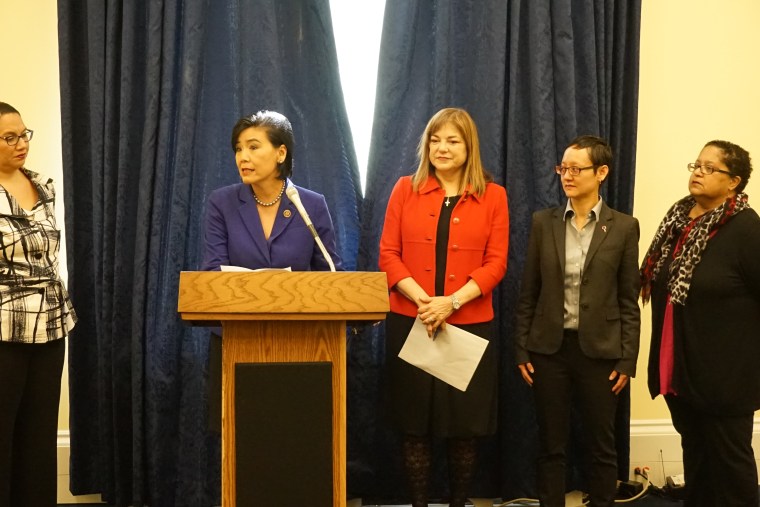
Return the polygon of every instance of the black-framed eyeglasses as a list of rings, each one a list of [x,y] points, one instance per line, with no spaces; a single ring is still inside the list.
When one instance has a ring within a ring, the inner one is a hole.
[[[593,165],[585,167],[564,167],[559,165],[555,167],[555,172],[559,175],[563,175],[568,171],[572,176],[576,176],[580,174],[580,172],[586,170],[594,168],[598,166]]]
[[[733,176],[732,172],[721,169],[716,168],[712,166],[701,164],[692,163],[688,163],[687,166],[689,172],[693,172],[698,169],[705,175],[709,175],[714,172],[718,172],[726,174]]]
[[[28,129],[18,135],[10,135],[2,137],[9,146],[15,146],[21,138],[26,142],[30,142],[33,137],[33,131]]]

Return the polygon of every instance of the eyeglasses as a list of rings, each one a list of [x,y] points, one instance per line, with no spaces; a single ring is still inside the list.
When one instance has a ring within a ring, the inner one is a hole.
[[[10,135],[2,137],[9,146],[15,146],[21,138],[26,142],[30,142],[33,137],[33,131],[28,129],[18,135]]]
[[[568,172],[573,176],[578,176],[581,171],[595,168],[597,166],[593,165],[585,167],[564,167],[559,165],[555,167],[555,172],[559,175],[563,175]]]
[[[693,172],[698,169],[705,175],[709,175],[714,172],[718,172],[734,176],[732,172],[716,168],[708,165],[692,163],[688,163],[687,166],[689,172]]]

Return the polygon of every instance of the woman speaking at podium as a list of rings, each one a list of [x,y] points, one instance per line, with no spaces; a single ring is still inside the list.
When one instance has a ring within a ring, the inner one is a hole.
[[[341,261],[336,250],[335,234],[328,207],[322,195],[301,187],[296,187],[288,178],[292,175],[294,139],[291,123],[284,115],[271,111],[260,111],[252,115],[239,119],[233,128],[231,143],[242,182],[215,190],[209,196],[205,220],[205,249],[202,270],[219,270],[223,264],[253,269],[270,268],[289,268],[295,271],[330,270],[330,261],[340,270]],[[317,234],[323,243],[330,259],[325,257],[298,210],[289,187],[296,188],[302,204],[311,219]]]
[[[324,196],[304,188],[295,186],[288,178],[292,175],[294,139],[291,123],[285,116],[277,112],[264,110],[238,120],[232,131],[231,143],[242,182],[215,190],[209,195],[204,226],[204,252],[202,270],[218,270],[227,265],[251,269],[274,268],[288,268],[294,271],[322,271],[343,269],[336,247],[335,235],[331,218]],[[213,333],[210,348],[211,428],[219,430],[221,422],[221,337]],[[313,229],[309,228],[302,217],[303,210],[313,222]],[[321,239],[325,254],[313,235],[312,231]]]

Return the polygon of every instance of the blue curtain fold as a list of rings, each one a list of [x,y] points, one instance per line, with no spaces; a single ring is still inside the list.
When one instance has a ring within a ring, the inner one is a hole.
[[[71,460],[71,491],[76,494],[99,493],[112,505],[208,506],[220,504],[220,437],[207,431],[207,367],[208,331],[183,324],[176,313],[178,272],[198,268],[202,240],[200,231],[206,196],[215,188],[238,181],[229,135],[236,119],[259,109],[274,109],[288,116],[295,130],[294,181],[326,195],[336,228],[339,251],[347,268],[355,266],[359,237],[360,181],[340,85],[328,0],[289,2],[258,0],[252,5],[234,0],[203,1],[161,0],[68,2],[58,1],[64,175],[69,286],[80,320],[69,341]]]
[[[467,108],[478,125],[484,164],[508,190],[510,211],[510,246],[507,275],[499,287],[496,300],[501,368],[498,435],[481,442],[479,468],[472,492],[474,496],[511,498],[535,495],[535,463],[538,447],[532,395],[515,368],[512,347],[514,316],[532,211],[565,202],[564,194],[553,171],[569,141],[578,134],[598,134],[610,140],[616,156],[611,176],[603,188],[603,197],[616,210],[632,212],[636,142],[639,38],[641,1],[615,2],[600,0],[463,0],[455,2],[387,0],[381,45],[376,104],[365,197],[362,209],[358,267],[367,270],[377,269],[378,245],[388,197],[397,177],[414,172],[416,165],[416,144],[429,117],[444,106]],[[366,328],[351,340],[349,349],[348,492],[368,498],[404,500],[405,483],[402,475],[398,437],[384,424],[383,361],[384,339],[382,326]],[[621,477],[628,477],[630,394],[625,390],[618,415],[619,473]],[[568,486],[582,484],[580,439],[583,429],[575,422],[568,471]],[[435,461],[432,497],[446,497],[445,455],[439,447]]]

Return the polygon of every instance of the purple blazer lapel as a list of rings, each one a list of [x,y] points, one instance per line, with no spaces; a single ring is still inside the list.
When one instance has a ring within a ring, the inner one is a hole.
[[[238,196],[240,201],[240,205],[238,209],[241,221],[255,246],[259,251],[260,255],[266,260],[268,265],[271,262],[269,248],[264,233],[253,196],[248,186],[241,186]],[[244,231],[230,231],[230,233],[244,233]]]
[[[295,205],[285,196],[283,196],[272,230],[269,241],[271,242],[284,233],[293,221],[296,220],[299,215]]]

